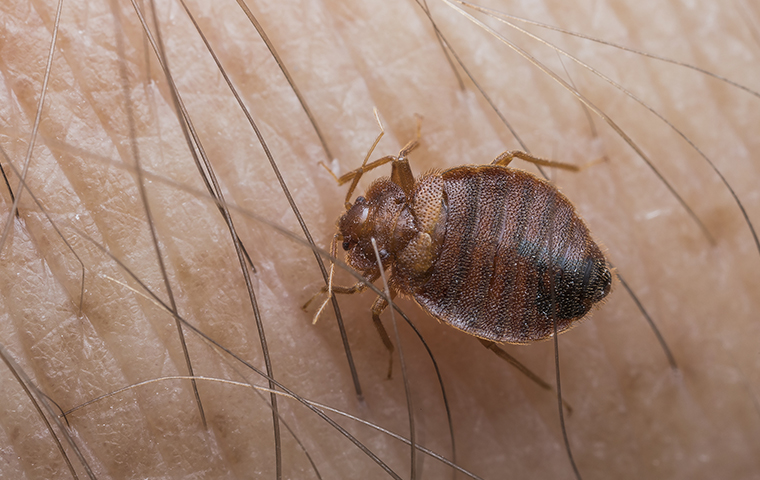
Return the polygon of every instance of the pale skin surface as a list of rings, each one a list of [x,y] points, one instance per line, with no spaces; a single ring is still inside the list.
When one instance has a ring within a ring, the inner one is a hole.
[[[718,179],[678,136],[624,96],[564,60],[575,84],[641,145],[715,236],[713,246],[642,161],[597,117],[598,139],[594,139],[579,103],[545,75],[442,4],[434,4],[439,25],[534,154],[579,165],[604,155],[610,160],[579,173],[551,172],[662,330],[682,370],[674,374],[635,305],[616,279],[609,300],[577,328],[560,337],[563,394],[576,410],[566,423],[582,478],[760,478],[760,420],[755,399],[760,393],[759,314],[760,257],[739,211]],[[114,280],[140,287],[72,226],[106,246],[163,300],[167,297],[134,175],[118,165],[134,165],[118,59],[126,56],[141,161],[148,171],[204,192],[172,109],[166,80],[146,43],[131,5],[120,1],[126,52],[114,42],[114,16],[108,2],[66,2],[47,97],[28,177],[29,186],[81,257],[86,269],[84,303],[79,314],[80,267],[27,193],[22,196],[17,220],[0,253],[0,342],[41,389],[65,410],[134,382],[187,373],[172,316]],[[358,166],[377,133],[371,107],[377,106],[387,131],[373,158],[394,153],[414,135],[415,113],[423,116],[421,146],[409,156],[415,173],[467,163],[488,163],[504,150],[521,148],[468,81],[461,92],[422,11],[411,1],[252,4],[315,114],[342,173]],[[205,381],[198,384],[209,427],[203,428],[189,381],[173,380],[144,386],[86,407],[69,416],[72,434],[98,478],[275,478],[271,412],[250,389]],[[311,250],[236,212],[237,229],[258,270],[253,279],[277,379],[306,398],[347,411],[408,437],[407,411],[398,359],[392,381],[385,380],[387,354],[369,319],[373,293],[339,299],[367,404],[357,401],[332,311],[328,309],[315,327],[300,306],[323,284]],[[561,439],[555,397],[526,380],[473,339],[424,315],[411,301],[400,301],[437,356],[452,407],[459,465],[484,478],[574,478]],[[688,7],[661,3],[533,2],[498,9],[695,64],[758,90],[757,7],[701,2]],[[190,6],[252,111],[317,243],[327,249],[346,194],[317,163],[326,159],[315,132],[257,35],[236,6],[229,2],[213,8]],[[181,316],[259,368],[264,363],[245,285],[226,227],[212,203],[153,178],[145,182],[162,253]],[[690,71],[571,39],[567,47],[626,86],[677,125],[716,162],[758,224],[757,161],[760,99]],[[162,3],[157,9],[176,82],[229,201],[300,234],[265,155],[179,5]],[[39,97],[56,9],[51,2],[3,2],[0,33],[2,94],[0,144],[15,166],[22,169]],[[7,367],[0,367],[0,478],[71,478],[52,439]],[[314,414],[288,399],[279,399],[281,415],[296,431],[325,478],[387,478],[384,471]],[[451,457],[440,392],[426,353],[405,326],[400,330],[413,388],[419,443]],[[265,385],[265,381],[186,332],[195,374]],[[404,479],[409,477],[409,447],[343,419],[345,425]],[[549,381],[554,379],[552,343],[507,349]],[[317,478],[290,435],[283,432],[284,478]],[[448,469],[425,457],[418,476],[439,479]],[[546,63],[565,75],[555,53],[542,52]],[[5,222],[12,203],[4,186],[1,207]],[[354,283],[353,277],[339,273],[340,284]],[[384,324],[395,339],[387,311]]]

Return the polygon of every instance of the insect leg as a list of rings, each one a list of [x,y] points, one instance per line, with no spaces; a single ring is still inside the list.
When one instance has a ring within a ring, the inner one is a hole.
[[[417,122],[416,135],[414,140],[412,140],[405,145],[399,153],[398,158],[400,159],[404,158],[412,151],[419,146],[419,141],[421,137],[421,117],[417,114]]]
[[[328,297],[323,303],[315,315],[313,323],[315,324],[325,306],[333,294],[348,294],[361,293],[366,289],[368,284],[373,282],[379,278],[379,274],[378,274],[366,279],[365,281],[359,282],[351,286],[332,285],[332,275],[334,267],[332,265],[329,284],[326,286],[322,286],[319,291],[314,294],[302,307],[302,309],[306,310],[313,300],[323,293],[328,293]]]
[[[515,358],[500,347],[494,342],[479,338],[478,340],[489,350],[496,354],[500,358],[510,364],[541,388],[550,391],[555,392],[555,389],[549,384]],[[563,404],[569,415],[572,413],[572,408],[570,404],[563,399]]]
[[[339,186],[352,181],[346,196],[345,205],[347,210],[352,206],[350,200],[354,192],[363,173],[370,171],[389,162],[393,162],[393,170],[392,177],[395,181],[401,177],[401,183],[397,182],[406,191],[408,190],[404,187],[410,186],[410,192],[414,185],[414,179],[405,157],[419,145],[419,140],[421,136],[421,119],[418,118],[417,130],[415,139],[409,142],[403,147],[398,156],[386,156],[376,160],[368,164],[367,161],[381,138],[384,134],[384,130],[378,116],[377,111],[375,111],[375,115],[380,128],[380,132],[375,141],[369,150],[361,166],[339,177],[323,163],[320,164],[334,177]],[[401,174],[398,171],[397,164],[404,163]]]
[[[340,186],[351,180],[353,180],[351,185],[346,195],[345,206],[348,211],[351,207],[350,199],[363,173],[371,170],[396,159],[394,156],[385,156],[367,165],[369,158],[377,145],[384,134],[384,129],[378,115],[377,109],[374,109],[374,114],[380,130],[378,135],[366,155],[360,167],[341,176],[337,177],[333,171],[322,162],[320,163],[333,177]]]
[[[373,322],[380,336],[383,343],[389,352],[389,361],[388,374],[387,378],[391,379],[392,371],[393,355],[395,348],[391,340],[380,319],[380,315],[388,306],[388,302],[382,297],[378,297],[372,305],[371,310]],[[367,288],[367,284],[373,282],[378,277],[367,279],[367,282],[359,282],[351,286],[324,286],[301,308],[306,309],[311,302],[318,296],[329,291],[327,298],[315,315],[314,322],[315,323],[329,299],[331,294],[350,294],[359,293],[363,291]],[[391,292],[392,298],[395,297],[395,292]]]
[[[322,294],[327,293],[329,294],[316,313],[313,322],[316,323],[323,309],[330,299],[332,294],[350,294],[359,293],[366,289],[366,284],[359,282],[351,287],[341,286],[334,286],[330,287],[326,286],[322,286],[302,307],[302,309],[306,310],[313,300]]]
[[[419,141],[421,137],[421,119],[418,115],[418,120],[416,134],[416,138],[405,145],[400,152],[396,160],[392,163],[391,180],[402,188],[408,199],[412,197],[415,186],[415,179],[410,167],[408,159],[406,158],[409,153],[419,146]]]
[[[382,297],[378,297],[373,304],[371,308],[373,322],[383,342],[389,353],[389,364],[387,378],[390,379],[392,375],[393,354],[395,349],[380,319],[380,314],[388,307],[388,303],[386,299]],[[395,297],[395,292],[392,292],[390,296]]]
[[[323,287],[308,300],[302,307],[302,309],[306,310],[311,302],[318,296],[323,293],[327,293],[327,297],[316,312],[313,321],[314,325],[334,293],[353,293],[361,291],[361,286],[367,287],[362,283],[358,283],[352,287],[347,287],[333,286],[333,282],[335,266],[334,262],[331,261],[329,276],[327,285]],[[332,239],[330,254],[332,258],[335,258],[337,251],[337,243],[340,235],[336,233]]]
[[[360,167],[347,173],[336,179],[339,185],[346,184],[349,180],[353,180],[347,193],[345,202],[346,204],[346,209],[350,209],[351,206],[350,199],[363,173],[370,171],[391,161],[395,161],[397,157],[393,156],[385,156],[368,164],[364,164]]]
[[[536,157],[526,152],[516,151],[507,151],[499,155],[492,163],[494,165],[508,166],[514,157],[538,165],[555,168],[559,168],[576,172],[581,170],[581,168],[575,165]]]

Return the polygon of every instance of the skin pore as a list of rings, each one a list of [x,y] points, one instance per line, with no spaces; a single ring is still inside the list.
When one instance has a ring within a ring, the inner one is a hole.
[[[592,129],[580,103],[549,77],[444,4],[430,2],[436,23],[534,155],[580,165],[605,156],[607,160],[577,173],[548,171],[550,178],[571,199],[612,262],[661,329],[680,366],[675,373],[637,307],[617,279],[608,300],[576,328],[559,337],[563,394],[574,410],[565,420],[573,453],[583,478],[752,478],[760,468],[760,359],[757,354],[760,255],[731,195],[704,161],[673,131],[625,95],[554,52],[491,21],[498,30],[521,43],[618,123],[673,185],[715,238],[712,244],[644,162],[597,116]],[[108,250],[165,302],[169,300],[134,169],[136,152],[148,177],[143,180],[161,253],[177,308],[185,320],[260,369],[265,367],[253,312],[227,226],[207,195],[178,124],[166,79],[130,2],[64,2],[51,74],[27,177],[28,186],[85,265],[84,294],[80,312],[81,266],[27,191],[0,254],[0,343],[35,384],[64,410],[141,381],[188,373],[173,317],[144,296],[140,286],[83,234]],[[328,249],[347,187],[338,187],[319,161],[342,173],[358,166],[379,131],[371,110],[376,106],[387,132],[372,157],[394,154],[415,135],[416,115],[422,115],[422,144],[409,156],[414,173],[468,163],[488,163],[504,150],[521,148],[468,79],[462,91],[422,9],[412,1],[312,2],[249,2],[311,109],[336,162],[328,159],[310,122],[264,44],[237,5],[230,1],[187,4],[253,115],[318,246]],[[386,381],[387,353],[370,320],[373,293],[338,298],[365,399],[358,402],[331,307],[314,326],[301,305],[324,284],[311,250],[241,212],[246,211],[303,236],[260,145],[182,7],[174,1],[155,5],[169,67],[228,203],[240,206],[231,216],[256,269],[252,278],[276,379],[305,398],[343,410],[408,438],[408,417],[399,358],[394,359],[394,378]],[[98,478],[276,478],[270,398],[243,387],[204,380],[197,383],[208,427],[201,422],[190,381],[164,379],[85,406],[68,417],[72,436]],[[554,395],[537,387],[470,337],[427,317],[410,300],[398,299],[437,357],[451,406],[459,465],[483,478],[574,478],[563,445]],[[758,91],[758,8],[740,1],[727,8],[709,0],[686,5],[674,2],[567,2],[548,0],[493,8],[696,65]],[[616,80],[681,129],[719,167],[754,221],[760,218],[757,162],[760,98],[688,69],[532,28]],[[16,194],[19,179],[7,165],[22,170],[32,132],[54,26],[56,2],[19,0],[1,6],[0,49],[2,165]],[[67,478],[71,476],[47,429],[8,367],[0,370],[0,478]],[[313,413],[290,399],[279,398],[280,415],[297,434],[325,478],[388,478],[378,465]],[[407,326],[399,329],[412,390],[418,443],[449,458],[452,453],[440,389],[425,350]],[[195,374],[266,386],[265,380],[184,329]],[[338,420],[403,478],[409,478],[409,447],[364,426]],[[554,383],[553,343],[505,348],[549,382]],[[301,449],[282,427],[284,478],[317,478]],[[450,468],[420,455],[419,478],[450,478]],[[0,206],[6,222],[13,202],[4,186]],[[364,179],[356,194],[390,169],[381,168]],[[356,280],[340,270],[335,281],[344,286]],[[391,338],[395,338],[388,312],[383,317]],[[516,161],[511,165],[535,172],[535,167]],[[152,29],[149,4],[140,4]]]

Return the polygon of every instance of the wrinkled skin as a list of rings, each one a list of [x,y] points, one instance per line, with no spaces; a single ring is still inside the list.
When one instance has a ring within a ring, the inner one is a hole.
[[[601,140],[593,139],[581,107],[553,82],[444,6],[435,4],[436,17],[491,96],[513,122],[533,154],[579,164],[606,155],[610,160],[579,173],[551,172],[662,329],[682,369],[673,374],[652,334],[617,280],[606,303],[578,327],[560,337],[564,395],[575,408],[566,425],[583,478],[756,478],[760,469],[760,418],[752,402],[760,387],[757,353],[760,257],[735,205],[710,170],[679,138],[611,88],[602,86],[565,60],[574,82],[639,142],[705,223],[717,242],[712,246],[652,173],[597,119]],[[65,410],[136,381],[187,373],[172,317],[112,279],[140,288],[71,226],[102,243],[163,299],[167,298],[134,176],[118,165],[132,163],[117,57],[126,56],[143,167],[199,191],[202,187],[171,109],[166,83],[154,59],[147,72],[139,26],[130,4],[118,2],[129,48],[122,54],[113,40],[114,20],[108,2],[68,2],[28,183],[86,265],[84,304],[79,315],[80,267],[27,194],[21,198],[21,215],[0,253],[0,340],[23,370]],[[250,1],[310,104],[342,171],[357,167],[378,131],[371,112],[376,104],[388,132],[374,156],[393,154],[414,135],[415,114],[423,115],[422,142],[410,157],[415,173],[467,163],[487,163],[504,150],[520,148],[470,85],[461,92],[426,20],[414,2],[365,1],[290,5]],[[274,477],[272,417],[263,401],[242,387],[200,381],[199,388],[210,429],[204,431],[189,383],[175,380],[151,384],[85,407],[69,417],[72,433],[98,478]],[[315,327],[300,306],[322,283],[312,252],[239,213],[234,220],[258,270],[254,280],[277,379],[307,398],[353,413],[405,435],[408,430],[401,375],[385,381],[386,352],[369,320],[370,293],[340,300],[367,405],[357,402],[333,314],[328,310]],[[401,302],[438,357],[451,402],[460,464],[485,478],[572,478],[557,420],[556,401],[467,336],[438,324],[410,302]],[[257,366],[264,366],[250,304],[228,233],[213,204],[153,178],[147,182],[153,216],[179,310],[188,321]],[[199,13],[201,23],[260,124],[317,244],[328,246],[346,194],[317,163],[326,159],[314,131],[252,29],[232,3]],[[747,26],[760,17],[758,9],[740,12],[705,1],[692,7],[643,1],[633,7],[548,1],[513,7],[513,13],[698,64],[758,90],[758,47]],[[587,60],[623,82],[679,126],[717,162],[758,224],[760,208],[756,194],[760,100],[697,74],[608,49],[595,48]],[[262,151],[179,6],[158,6],[175,77],[229,200],[294,232],[300,232]],[[55,7],[47,2],[5,1],[1,11],[2,147],[19,167],[27,149],[51,33]],[[7,368],[0,368],[1,478],[66,478],[70,476],[47,431]],[[325,478],[386,478],[377,465],[304,408],[280,398],[282,414],[303,441]],[[450,452],[440,392],[425,352],[407,328],[400,329],[412,381],[419,441],[441,454]],[[196,374],[265,383],[186,332]],[[409,477],[409,447],[346,421],[346,425],[403,477]],[[546,379],[553,380],[552,343],[509,349]],[[307,461],[290,436],[283,434],[285,478],[314,478]],[[422,478],[445,478],[437,462],[424,459]],[[5,220],[11,204],[4,186],[0,208]],[[561,74],[562,68],[553,52],[545,60]],[[340,273],[339,283],[353,283],[353,277]]]

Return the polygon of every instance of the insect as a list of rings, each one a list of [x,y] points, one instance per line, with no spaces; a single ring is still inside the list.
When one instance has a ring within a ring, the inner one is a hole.
[[[398,294],[412,297],[426,312],[445,323],[483,340],[502,343],[525,344],[549,338],[555,331],[562,332],[572,327],[610,292],[612,276],[605,257],[569,200],[548,182],[526,172],[508,167],[512,159],[517,158],[541,165],[573,169],[577,167],[535,157],[524,152],[510,151],[501,154],[489,165],[466,165],[414,177],[407,156],[418,144],[419,137],[406,145],[397,156],[387,156],[367,164],[368,154],[362,166],[336,179],[340,185],[352,181],[346,199],[346,211],[338,221],[338,230],[332,244],[333,256],[339,240],[347,254],[347,262],[371,283],[380,278],[381,268],[390,270],[389,285],[392,297]],[[392,175],[377,180],[352,205],[349,201],[362,174],[390,162]],[[378,297],[371,309],[373,321],[389,352],[394,348],[378,317],[388,305],[386,298]],[[366,288],[364,281],[350,287],[333,286],[331,282],[321,292],[348,294],[360,292]],[[380,259],[379,265],[371,240],[376,241]]]

